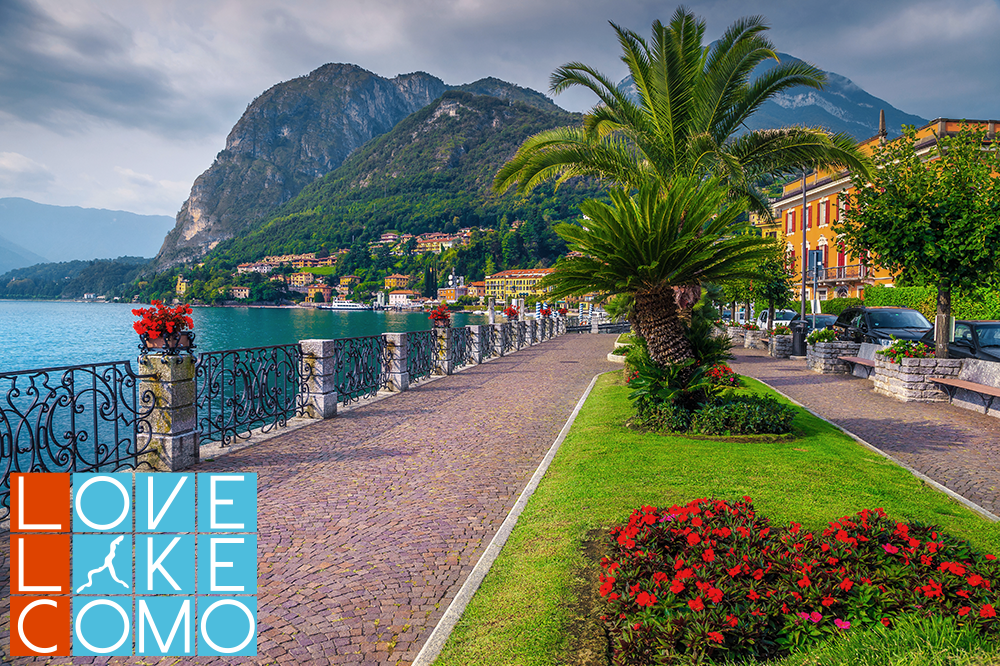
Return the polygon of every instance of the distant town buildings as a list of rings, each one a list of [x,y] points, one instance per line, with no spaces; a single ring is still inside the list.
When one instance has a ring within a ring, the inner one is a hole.
[[[235,286],[230,289],[230,293],[233,298],[237,300],[244,300],[249,298],[250,294],[250,288],[243,286]]]
[[[536,286],[539,281],[554,271],[554,269],[513,269],[487,276],[485,282],[486,296],[501,299],[544,295],[550,289],[541,289]]]
[[[384,289],[389,291],[397,289],[404,289],[409,286],[410,276],[401,274],[392,274],[384,278]]]
[[[391,307],[409,307],[418,296],[417,292],[410,290],[396,290],[389,293],[388,305]]]

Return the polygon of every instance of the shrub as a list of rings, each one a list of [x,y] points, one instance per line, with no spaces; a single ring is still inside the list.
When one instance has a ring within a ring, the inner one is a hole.
[[[831,329],[817,329],[812,331],[806,339],[807,343],[811,345],[820,342],[832,342],[835,338],[835,332]]]
[[[746,323],[741,326],[744,330],[751,331],[759,331],[760,327],[756,324],[752,323]]]
[[[732,387],[740,387],[741,383],[739,375],[732,370],[729,366],[724,363],[719,363],[709,368],[706,374],[709,381],[715,386]]]
[[[778,325],[774,327],[773,332],[774,335],[792,335],[792,330],[789,326],[783,325]]]
[[[654,430],[664,430],[672,432],[684,432],[689,429],[692,415],[691,411],[678,404],[663,403],[649,410],[634,420],[636,424]]]
[[[934,355],[935,349],[921,342],[915,341],[894,339],[891,345],[875,353],[884,356],[888,360],[894,363],[901,363],[902,358],[926,358]]]
[[[600,593],[607,601],[607,613],[601,616],[611,641],[615,665],[698,663],[715,658],[736,659],[745,658],[770,659],[842,634],[879,626],[891,628],[903,617],[947,617],[982,634],[997,634],[998,624],[993,586],[1000,571],[996,556],[976,554],[968,543],[917,523],[902,523],[889,519],[882,509],[866,510],[831,523],[821,534],[806,533],[798,523],[776,529],[745,497],[739,502],[703,499],[667,509],[646,506],[634,511],[627,524],[610,530],[609,555],[601,560]]]
[[[790,432],[792,420],[797,410],[779,402],[771,396],[749,395],[737,395],[708,404],[695,411],[689,428],[692,433],[711,435],[733,435],[778,434]]]
[[[825,314],[840,315],[843,311],[849,307],[857,307],[866,304],[862,299],[854,297],[847,297],[845,298],[839,298],[829,299],[825,301],[821,301],[821,312]]]

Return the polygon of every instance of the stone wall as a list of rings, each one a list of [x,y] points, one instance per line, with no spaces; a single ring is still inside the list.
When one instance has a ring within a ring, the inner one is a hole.
[[[755,331],[751,330],[746,330],[744,334],[744,347],[752,349],[762,349],[766,350],[767,346],[765,338],[766,332],[759,330]]]
[[[733,347],[740,347],[744,345],[744,338],[745,330],[740,327],[727,327],[726,332],[729,338],[731,339]]]
[[[876,355],[876,368],[873,376],[876,392],[896,398],[905,402],[927,402],[948,401],[948,395],[931,381],[929,377],[958,377],[963,362],[958,359],[912,358],[903,358],[900,363],[892,362],[881,355]]]
[[[778,358],[787,358],[791,355],[792,349],[792,335],[772,335],[769,341],[768,350],[771,357]]]
[[[807,345],[806,363],[807,367],[821,374],[848,374],[851,370],[851,365],[837,359],[842,356],[857,356],[861,344],[844,341],[833,341],[831,342],[819,342],[812,345]]]
[[[1000,363],[975,359],[965,359],[962,363],[962,368],[958,376],[958,379],[1000,388]],[[953,402],[957,406],[984,414],[985,403],[982,396],[962,389],[956,389]],[[995,417],[1000,417],[1000,399],[996,399],[986,414]]]

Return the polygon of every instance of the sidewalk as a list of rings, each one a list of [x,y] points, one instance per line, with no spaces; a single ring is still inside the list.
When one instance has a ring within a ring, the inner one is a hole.
[[[819,415],[853,433],[890,455],[992,513],[1000,514],[1000,420],[944,403],[906,403],[874,392],[872,381],[848,375],[822,375],[807,369],[803,361],[773,359],[765,351],[735,348],[736,360],[730,364],[735,372],[759,379],[804,405]]]
[[[258,654],[257,658],[185,659],[183,663],[340,664],[410,664],[508,513],[595,374],[622,367],[605,359],[614,345],[615,335],[566,335],[344,413],[191,468],[196,472],[256,472],[259,476]],[[9,540],[0,543],[0,647],[9,646]],[[179,658],[65,658],[37,659],[41,663],[177,664]]]

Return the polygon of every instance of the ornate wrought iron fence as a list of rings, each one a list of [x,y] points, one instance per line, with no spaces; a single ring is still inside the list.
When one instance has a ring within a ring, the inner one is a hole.
[[[266,432],[286,425],[289,418],[303,414],[309,395],[308,378],[302,375],[302,350],[300,345],[292,344],[201,353],[196,368],[197,395],[196,399],[197,427],[201,441],[219,441],[224,447],[239,439],[246,439],[257,429]]]
[[[513,329],[514,323],[512,322],[502,323],[500,332],[503,351],[504,355],[515,350],[517,341],[515,332]]]
[[[140,388],[140,381],[151,376],[135,375],[128,361],[32,370],[0,374],[0,390],[6,389],[0,407],[0,520],[6,520],[10,511],[10,474],[15,473],[48,472],[110,472],[151,466],[139,458],[149,451],[152,434],[150,415],[155,405],[154,392]]]
[[[576,325],[572,326],[566,326],[566,333],[587,333],[591,331],[591,326],[587,325]]]
[[[479,328],[481,338],[480,343],[481,357],[483,360],[497,356],[497,352],[496,348],[497,342],[497,329],[492,325],[484,325]]]
[[[433,330],[407,332],[407,354],[406,365],[409,381],[413,383],[423,378],[430,376],[435,366],[435,359],[437,347],[437,338]]]
[[[451,356],[452,368],[456,368],[468,365],[474,363],[473,347],[474,339],[472,334],[472,330],[468,327],[452,328],[452,344],[450,352]]]
[[[387,342],[381,335],[339,339],[336,340],[334,359],[338,400],[344,404],[377,394],[379,390],[388,384],[389,363]]]
[[[602,324],[598,324],[598,333],[614,333],[618,334],[630,332],[631,328],[630,322],[617,322]]]

